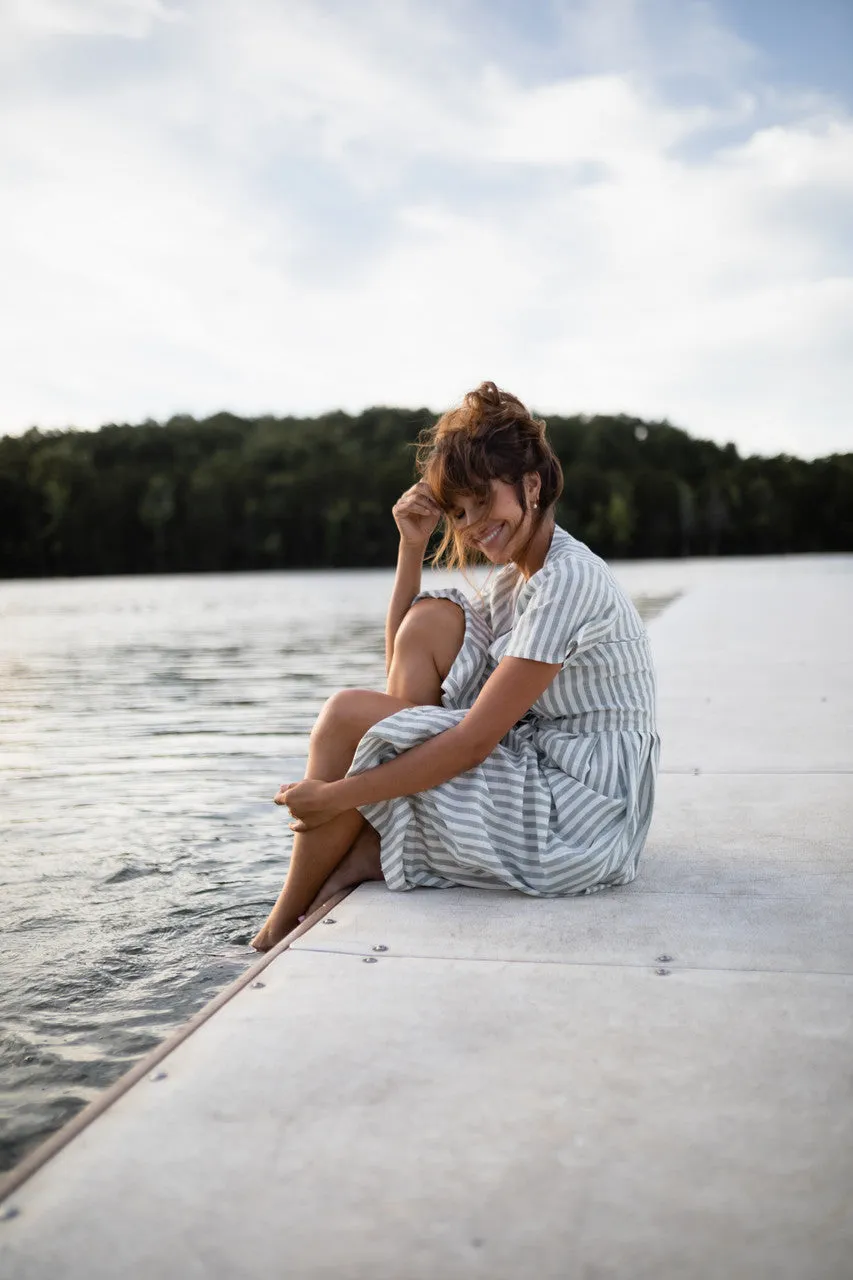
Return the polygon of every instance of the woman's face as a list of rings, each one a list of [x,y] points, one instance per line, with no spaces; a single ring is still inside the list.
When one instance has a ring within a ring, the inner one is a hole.
[[[507,564],[522,550],[531,534],[535,514],[531,507],[538,494],[530,492],[527,515],[522,512],[514,485],[504,481],[492,479],[490,499],[481,500],[472,495],[461,495],[450,513],[455,527],[469,545],[475,547],[494,564]]]

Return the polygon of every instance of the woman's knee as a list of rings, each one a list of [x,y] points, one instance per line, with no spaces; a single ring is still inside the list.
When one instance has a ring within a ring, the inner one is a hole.
[[[354,747],[373,724],[409,704],[369,690],[345,689],[335,693],[326,701],[314,726],[311,737],[315,741],[329,734],[344,738]]]
[[[337,692],[329,697],[323,707],[312,731],[312,738],[319,738],[329,733],[350,735],[355,730],[358,708],[357,690],[345,689]]]
[[[437,669],[445,676],[463,643],[465,631],[465,613],[463,607],[450,599],[438,597],[421,599],[411,607],[400,626],[395,641],[395,646],[400,645],[429,651],[433,656]]]

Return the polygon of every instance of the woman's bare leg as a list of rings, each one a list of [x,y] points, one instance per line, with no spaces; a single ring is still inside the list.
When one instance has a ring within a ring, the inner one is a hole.
[[[309,912],[314,911],[327,902],[338,892],[368,881],[380,881],[384,879],[381,862],[379,834],[368,822],[364,821],[363,828],[342,860],[333,870],[308,908]]]
[[[415,705],[441,705],[441,685],[463,641],[465,622],[461,607],[443,599],[427,599],[414,606],[402,624],[396,640],[386,694],[346,689],[327,702],[312,733],[305,778],[333,781],[345,776],[351,765],[357,745],[369,727],[394,712]],[[258,950],[269,950],[295,927],[301,914],[327,900],[333,893],[369,878],[381,878],[378,835],[357,810],[349,810],[310,832],[295,833],[290,865],[283,889],[267,921],[250,944]]]
[[[401,698],[411,705],[441,705],[441,686],[464,639],[465,619],[461,607],[448,600],[428,598],[413,606],[398,632],[387,686],[388,694]],[[366,820],[352,846],[324,883],[309,908],[312,912],[340,891],[367,881],[383,879],[378,832]]]
[[[283,888],[266,922],[250,944],[258,950],[268,950],[296,926],[300,915],[305,912],[330,874],[350,849],[366,822],[357,810],[349,810],[312,831],[295,833],[290,863]],[[384,694],[357,690],[347,690],[332,697],[325,705],[312,733],[305,777],[331,782],[345,776],[352,762],[356,747],[367,728],[387,716],[412,704]]]
[[[445,598],[427,598],[414,605],[406,616],[398,631],[387,681],[387,693],[408,701],[413,705],[441,705],[441,685],[461,647],[465,629],[465,617],[461,606]]]

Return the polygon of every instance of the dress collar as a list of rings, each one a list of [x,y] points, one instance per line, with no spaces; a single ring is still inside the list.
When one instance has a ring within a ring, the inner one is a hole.
[[[565,529],[555,523],[551,541],[542,567],[544,568],[554,556],[561,546],[565,546],[572,538]]]
[[[551,540],[542,565],[527,581],[530,582],[540,573],[544,570],[555,557],[570,538],[570,536],[562,527],[555,523]]]
[[[537,579],[543,571],[556,557],[561,549],[571,540],[571,536],[562,527],[555,523],[550,543],[542,567],[525,580],[515,566],[515,571],[518,575],[518,580],[515,590],[515,601],[516,605],[521,601],[526,599],[529,589],[537,585]]]

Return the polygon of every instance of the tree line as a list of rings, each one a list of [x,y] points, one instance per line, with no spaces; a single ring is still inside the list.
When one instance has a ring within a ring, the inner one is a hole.
[[[339,411],[312,418],[241,418],[225,412],[203,420],[181,415],[165,423],[109,424],[96,431],[31,429],[25,435],[0,437],[0,577],[387,566],[395,561],[397,538],[390,507],[414,479],[414,441],[435,419],[428,410],[372,408],[355,417]],[[557,511],[557,521],[606,558],[853,551],[853,453],[806,461],[787,455],[742,457],[734,446],[697,439],[668,423],[620,416],[549,417],[549,437],[564,468],[565,489]]]

